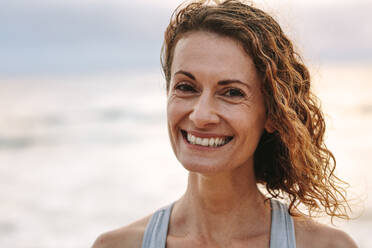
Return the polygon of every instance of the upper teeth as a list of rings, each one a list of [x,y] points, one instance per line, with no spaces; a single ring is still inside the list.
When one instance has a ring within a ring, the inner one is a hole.
[[[217,137],[215,138],[203,138],[197,137],[189,133],[187,133],[187,139],[189,143],[203,146],[207,146],[214,147],[223,145],[227,143],[226,139]]]

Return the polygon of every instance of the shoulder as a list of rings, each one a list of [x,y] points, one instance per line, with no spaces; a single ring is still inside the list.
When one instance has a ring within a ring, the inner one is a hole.
[[[319,247],[320,248],[357,248],[357,246],[353,239],[346,233],[338,229],[327,226],[316,222],[310,219],[303,219],[305,218],[298,219],[294,218],[294,222],[297,248]]]
[[[148,216],[131,224],[127,226],[114,230],[104,233],[99,236],[94,243],[92,248],[117,248],[121,247],[136,248],[140,248],[142,245],[142,241],[143,237],[147,224],[152,216]]]

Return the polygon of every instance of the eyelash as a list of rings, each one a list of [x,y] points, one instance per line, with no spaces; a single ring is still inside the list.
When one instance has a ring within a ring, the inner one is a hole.
[[[241,98],[246,96],[246,94],[241,90],[237,88],[229,88],[224,90],[222,95],[231,98]],[[193,93],[197,92],[197,91],[194,86],[187,83],[181,83],[177,85],[176,85],[174,89],[183,93]]]
[[[224,93],[224,95],[228,96],[227,95],[227,93],[230,93],[230,95],[228,97],[245,97],[245,93],[241,90],[237,88],[228,88]],[[238,93],[238,95],[231,95],[231,93],[231,92]]]
[[[181,83],[175,86],[175,90],[183,92],[196,92],[195,88],[193,88],[195,87],[191,85],[186,83]]]

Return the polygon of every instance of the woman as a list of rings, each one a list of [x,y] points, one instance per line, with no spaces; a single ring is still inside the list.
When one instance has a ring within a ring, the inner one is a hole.
[[[348,207],[341,187],[343,182],[333,175],[335,161],[333,155],[324,145],[323,138],[325,127],[323,116],[310,89],[310,78],[308,70],[301,62],[292,45],[279,26],[269,15],[254,7],[233,0],[213,4],[203,1],[191,3],[176,10],[166,31],[162,55],[162,63],[167,85],[167,111],[169,135],[174,152],[178,160],[189,172],[188,186],[185,194],[174,203],[157,211],[153,214],[128,226],[102,235],[96,240],[94,247],[225,247],[356,247],[354,241],[344,232],[317,223],[310,218],[315,214],[323,212],[332,217],[349,218],[344,210]],[[266,194],[261,193],[257,185],[265,186]],[[307,215],[299,209],[299,204],[307,208]],[[284,199],[288,205],[282,203],[276,199]]]

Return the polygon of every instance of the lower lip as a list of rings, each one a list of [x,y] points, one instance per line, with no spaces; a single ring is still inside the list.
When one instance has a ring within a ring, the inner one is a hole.
[[[180,134],[184,141],[187,146],[191,149],[205,151],[214,151],[216,150],[224,147],[230,143],[231,141],[226,144],[222,146],[213,147],[207,146],[203,146],[189,143],[186,138],[182,135],[182,133]]]

